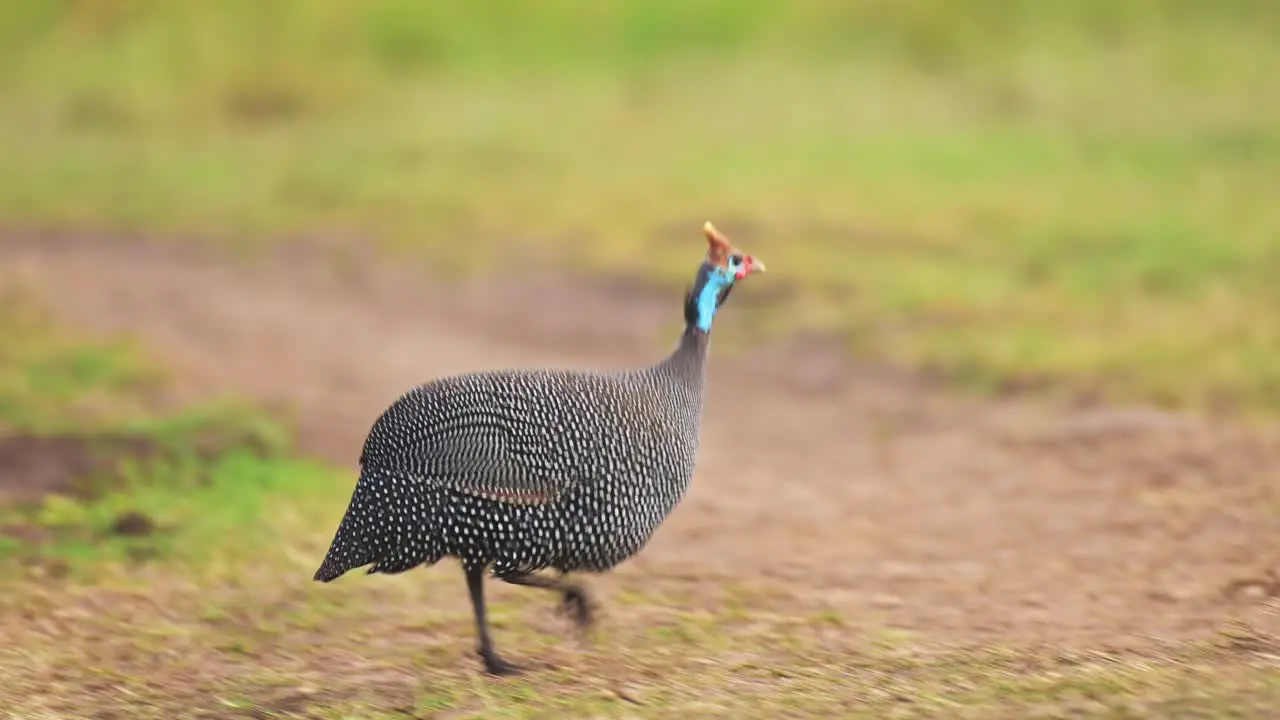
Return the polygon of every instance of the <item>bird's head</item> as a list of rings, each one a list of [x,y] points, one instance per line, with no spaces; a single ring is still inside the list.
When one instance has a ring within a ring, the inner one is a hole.
[[[764,262],[739,250],[708,221],[702,229],[708,244],[707,253],[697,272],[693,286],[688,292],[685,304],[685,320],[690,329],[705,333],[709,332],[716,312],[725,301],[736,284],[752,274],[765,271]]]

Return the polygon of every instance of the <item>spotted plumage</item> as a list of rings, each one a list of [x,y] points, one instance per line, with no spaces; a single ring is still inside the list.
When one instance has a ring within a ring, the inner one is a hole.
[[[639,552],[687,491],[694,469],[703,404],[706,357],[712,318],[736,282],[764,265],[738,252],[708,223],[704,230],[710,247],[684,304],[686,328],[672,354],[643,368],[609,371],[534,369],[475,372],[439,379],[408,391],[387,408],[368,434],[360,459],[361,474],[348,507],[315,579],[326,583],[353,569],[368,566],[368,573],[399,573],[449,557],[459,559],[466,573],[476,618],[480,653],[489,672],[504,673],[514,669],[494,652],[485,617],[482,580],[485,571],[506,582],[558,590],[579,626],[590,623],[590,603],[583,586],[536,572],[605,572]]]

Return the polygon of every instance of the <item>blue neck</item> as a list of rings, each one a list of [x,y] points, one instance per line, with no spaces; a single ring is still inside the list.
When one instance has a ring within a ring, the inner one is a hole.
[[[718,308],[719,298],[722,292],[733,284],[733,276],[720,268],[704,265],[699,274],[698,283],[695,287],[696,299],[696,318],[695,325],[702,332],[709,332],[716,312]]]

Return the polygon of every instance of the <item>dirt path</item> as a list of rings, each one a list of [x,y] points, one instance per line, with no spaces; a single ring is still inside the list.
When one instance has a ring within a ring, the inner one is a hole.
[[[1201,635],[1234,616],[1268,617],[1263,602],[1226,599],[1222,590],[1235,579],[1258,576],[1280,562],[1280,443],[1268,436],[1155,413],[1108,411],[1068,413],[1014,401],[976,402],[947,398],[905,378],[855,367],[816,340],[797,341],[732,357],[714,347],[702,462],[690,495],[642,556],[619,571],[659,581],[696,578],[703,589],[750,585],[784,612],[837,610],[853,623],[894,625],[930,638],[979,642],[1042,641],[1081,644]],[[669,349],[676,330],[678,298],[625,283],[572,283],[529,270],[515,284],[444,288],[419,273],[369,265],[336,272],[316,255],[289,250],[246,266],[212,260],[187,249],[90,237],[9,236],[0,241],[0,278],[13,275],[44,289],[52,308],[88,329],[139,334],[181,371],[190,393],[241,392],[296,409],[306,449],[352,467],[365,432],[380,410],[401,391],[433,376],[482,367],[549,364],[610,365],[644,363]],[[726,335],[750,320],[749,297],[785,269],[779,268],[731,300]]]

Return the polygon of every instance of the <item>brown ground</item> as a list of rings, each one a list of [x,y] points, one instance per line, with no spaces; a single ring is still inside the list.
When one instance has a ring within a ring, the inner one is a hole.
[[[1201,636],[1235,616],[1266,623],[1265,590],[1232,599],[1225,590],[1241,578],[1260,578],[1276,566],[1280,535],[1280,441],[1262,433],[1149,411],[1065,410],[1019,400],[959,400],[897,373],[860,367],[811,337],[730,354],[714,346],[702,456],[692,491],[642,555],[619,571],[658,582],[697,578],[699,587],[749,586],[773,600],[779,613],[837,610],[855,623],[897,626],[937,640],[980,643],[1020,641],[1093,646]],[[206,259],[193,250],[92,237],[24,237],[0,240],[0,266],[43,289],[54,310],[89,329],[137,333],[180,370],[188,393],[239,392],[295,408],[305,449],[353,467],[363,435],[380,410],[401,391],[430,377],[475,368],[514,365],[647,363],[670,348],[676,329],[678,296],[619,281],[571,282],[527,268],[510,284],[481,283],[451,289],[413,269],[329,264],[296,248],[244,265]],[[753,301],[786,271],[779,267],[734,294],[721,334],[740,340]]]

